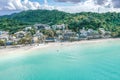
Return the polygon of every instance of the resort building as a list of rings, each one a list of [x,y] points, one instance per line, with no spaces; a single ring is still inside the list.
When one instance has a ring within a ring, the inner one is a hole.
[[[36,43],[34,42],[41,43],[42,43],[44,39],[44,37],[43,33],[42,33],[38,30],[33,36],[33,42]]]
[[[56,39],[54,38],[46,38],[45,41],[45,43],[54,42],[56,42]]]
[[[72,39],[76,38],[76,32],[72,32],[71,30],[64,30],[62,34],[63,36],[63,40],[66,41],[70,41]]]
[[[25,29],[23,30],[27,31],[32,29],[32,27],[30,25],[29,27],[25,27]]]
[[[27,32],[23,31],[19,31],[15,33],[16,38],[21,38],[25,37],[26,34],[27,36]]]
[[[52,29],[55,30],[65,30],[65,24],[60,24],[62,25],[52,25]]]
[[[48,25],[44,24],[35,24],[34,27],[35,29],[40,30],[48,30],[52,28]]]
[[[5,31],[0,31],[0,40],[9,40],[9,32]]]
[[[84,27],[81,31],[80,29],[79,38],[82,39],[86,39],[87,37],[87,30],[85,30]]]

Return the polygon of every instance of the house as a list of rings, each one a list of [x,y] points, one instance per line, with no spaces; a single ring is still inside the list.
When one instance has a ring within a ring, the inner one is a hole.
[[[0,40],[7,40],[5,41],[9,40],[9,35],[0,35]]]
[[[81,31],[80,29],[79,38],[82,39],[86,39],[87,37],[87,33],[88,35],[87,29],[86,31],[84,27]]]
[[[9,40],[9,32],[5,31],[0,31],[0,39],[3,40]]]
[[[0,31],[0,35],[5,34],[9,34],[9,32],[5,31]]]
[[[111,38],[111,32],[110,31],[106,31],[105,36],[105,38]]]
[[[104,28],[99,28],[99,33],[101,36],[101,38],[104,38],[106,31],[105,32]]]
[[[60,24],[62,25],[53,25],[52,28],[54,30],[65,30],[65,24]]]
[[[20,31],[15,33],[16,37],[17,38],[21,38],[25,37],[26,34],[27,36],[27,32],[23,31]]]
[[[51,29],[49,25],[43,24],[35,24],[34,27],[35,29],[40,30],[47,30]]]
[[[87,32],[87,39],[94,39],[94,36],[95,34],[93,29],[88,29]]]
[[[45,41],[47,43],[52,42],[56,42],[56,39],[54,38],[46,38]]]
[[[62,41],[63,39],[63,35],[58,35],[57,38],[58,41]]]
[[[43,43],[44,34],[43,36],[43,32],[42,34],[39,30],[33,35],[33,42],[37,42],[37,43],[42,41]]]
[[[98,31],[94,31],[93,37],[94,39],[98,39],[101,38],[99,32]]]
[[[92,29],[88,29],[87,34],[88,36],[91,35],[89,36],[94,35],[94,30]]]
[[[100,38],[100,36],[99,32],[92,29],[85,30],[84,27],[81,31],[80,29],[80,38],[81,40],[86,39],[96,39]]]
[[[35,32],[37,33],[34,34],[34,36],[38,37],[42,37],[43,36],[43,32],[42,34],[39,30]]]
[[[104,28],[99,28],[99,32],[102,38],[110,38],[111,36],[111,32],[109,31],[105,31]]]
[[[10,40],[10,37],[9,32],[4,31],[0,31],[0,40],[4,41],[6,45],[12,45],[13,42]]]
[[[0,31],[0,35],[4,34],[3,33],[3,31]]]
[[[25,29],[23,30],[27,31],[32,29],[32,27],[30,25],[29,27],[25,27]]]
[[[10,35],[9,38],[9,40],[15,44],[17,44],[20,39],[13,35]]]
[[[76,33],[71,31],[72,30],[64,30],[62,34],[63,38],[64,41],[68,41],[75,38],[76,37]]]
[[[9,40],[7,42],[6,40],[6,45],[12,45],[13,43],[13,41]]]

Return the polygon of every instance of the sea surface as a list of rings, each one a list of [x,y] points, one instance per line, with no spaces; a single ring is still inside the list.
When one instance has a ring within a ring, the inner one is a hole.
[[[89,43],[85,43],[69,45],[70,46],[59,45],[55,47],[52,47],[44,49],[33,51],[29,54],[25,56],[9,59],[4,60],[0,59],[0,80],[120,80],[120,41],[118,40],[114,41],[110,41],[94,43],[93,42]]]

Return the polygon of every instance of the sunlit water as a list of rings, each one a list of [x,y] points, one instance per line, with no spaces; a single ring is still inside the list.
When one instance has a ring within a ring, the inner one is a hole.
[[[60,45],[55,48],[54,47],[52,48],[34,51],[28,55],[27,56],[11,59],[5,60],[1,60],[0,58],[0,80],[120,80],[120,42],[118,41],[107,41],[109,42],[93,43],[87,43],[71,45],[68,46]]]

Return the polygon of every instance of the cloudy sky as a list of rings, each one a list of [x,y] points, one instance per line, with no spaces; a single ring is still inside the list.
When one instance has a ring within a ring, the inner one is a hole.
[[[19,12],[25,10],[29,10],[44,9],[52,10],[55,9],[62,11],[73,13],[85,11],[83,12],[115,12],[113,11],[117,12],[120,12],[120,0],[0,0],[0,15],[4,15],[9,14],[16,12]]]

